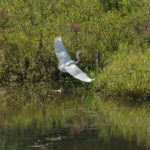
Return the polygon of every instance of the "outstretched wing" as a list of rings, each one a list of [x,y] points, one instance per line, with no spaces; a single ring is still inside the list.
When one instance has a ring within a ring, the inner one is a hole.
[[[55,52],[58,59],[60,63],[64,64],[70,61],[71,61],[71,59],[66,50],[62,42],[61,37],[56,37],[58,38],[55,38],[54,42]]]
[[[75,78],[85,82],[90,82],[94,79],[89,78],[79,67],[74,64],[70,64],[72,65],[68,65],[64,67],[67,72]]]

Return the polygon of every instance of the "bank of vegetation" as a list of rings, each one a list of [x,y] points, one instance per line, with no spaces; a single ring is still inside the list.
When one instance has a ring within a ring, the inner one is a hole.
[[[70,55],[74,58],[75,53],[79,50],[83,51],[80,66],[82,69],[92,75],[95,80],[90,86],[91,86],[98,91],[102,91],[110,95],[150,96],[150,10],[150,0],[119,0],[121,1],[113,0],[67,0],[35,0],[37,1],[29,0],[14,0],[12,1],[0,0],[1,5],[0,6],[0,83],[13,82],[33,82],[46,81],[50,82],[58,77],[57,60],[54,51],[53,43],[55,37],[61,35]],[[99,64],[97,65],[95,61],[97,50],[101,52]]]

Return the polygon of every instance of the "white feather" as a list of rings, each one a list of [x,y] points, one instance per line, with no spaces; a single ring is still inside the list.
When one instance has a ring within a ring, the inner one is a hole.
[[[65,47],[62,42],[61,37],[56,37],[58,38],[55,38],[54,42],[55,52],[59,62],[58,67],[61,72],[67,72],[75,78],[85,82],[91,82],[93,79],[90,78],[77,66],[75,61],[71,60],[71,59],[66,50]]]

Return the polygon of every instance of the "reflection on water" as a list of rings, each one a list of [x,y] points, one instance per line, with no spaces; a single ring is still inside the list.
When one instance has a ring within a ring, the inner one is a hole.
[[[115,149],[124,150],[141,150],[148,149],[148,141],[147,145],[141,142],[137,141],[141,138],[134,135],[130,136],[125,136],[129,133],[124,133],[125,137],[122,131],[118,128],[117,124],[114,124],[114,119],[108,117],[107,112],[108,111],[104,112],[102,108],[97,110],[98,102],[99,100],[94,101],[95,97],[90,95],[87,95],[87,91],[78,92],[70,91],[66,93],[61,93],[54,91],[50,85],[35,85],[37,86],[17,87],[1,88],[0,93],[0,150],[84,150],[82,149],[91,150],[117,150]],[[104,105],[104,107],[107,108],[107,105]],[[102,102],[100,105],[102,106]]]

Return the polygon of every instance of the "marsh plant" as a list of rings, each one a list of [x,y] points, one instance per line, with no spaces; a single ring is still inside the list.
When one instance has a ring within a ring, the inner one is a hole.
[[[80,67],[84,70],[87,70],[91,74],[99,81],[95,87],[99,89],[101,81],[97,72],[95,60],[97,50],[101,50],[101,56],[100,61],[101,67],[100,69],[105,77],[109,71],[111,76],[115,75],[109,66],[114,63],[117,64],[126,64],[126,60],[120,58],[130,56],[130,52],[132,55],[129,59],[134,61],[136,55],[142,54],[142,61],[146,60],[144,65],[149,66],[149,51],[148,49],[150,44],[149,27],[148,23],[150,20],[149,16],[150,4],[149,0],[140,1],[138,0],[123,0],[119,1],[115,0],[79,0],[73,1],[59,0],[55,1],[45,0],[35,0],[37,1],[29,0],[14,0],[12,1],[0,0],[1,5],[0,8],[0,83],[11,82],[19,82],[32,81],[36,82],[53,80],[58,75],[57,64],[57,60],[54,51],[53,42],[54,44],[54,38],[59,35],[63,37],[63,41],[67,47],[72,58],[75,58],[75,53],[79,50],[83,51]],[[142,89],[143,85],[146,86],[146,93],[150,93],[149,84],[149,75],[145,75],[148,71],[148,67],[144,69],[135,69],[135,74],[137,75],[139,71],[142,76],[138,76],[138,81],[142,80],[142,84],[138,82],[139,89]],[[119,68],[115,76],[117,77],[124,70],[125,65],[115,67]],[[139,68],[138,63],[139,59],[136,59],[135,64],[135,68]],[[114,80],[110,82],[116,87],[121,86],[121,84],[118,86]],[[127,70],[126,74],[129,75],[129,71]],[[123,45],[128,45],[125,47],[121,46]],[[110,81],[108,79],[104,82]],[[106,83],[109,86],[110,89],[110,84]],[[145,80],[143,81],[143,75]],[[129,78],[127,79],[131,80],[133,79]]]

